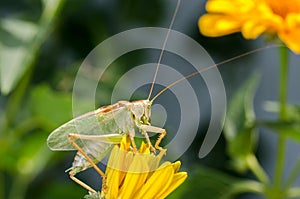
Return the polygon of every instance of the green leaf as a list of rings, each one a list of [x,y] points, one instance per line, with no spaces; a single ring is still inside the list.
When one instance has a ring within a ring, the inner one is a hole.
[[[19,173],[27,176],[34,177],[40,172],[41,172],[46,165],[52,154],[51,153],[48,149],[44,142],[46,138],[46,134],[43,132],[38,132],[34,133],[31,133],[30,136],[23,139],[21,144],[20,145],[22,149],[23,150],[19,150],[18,156],[19,158],[17,162],[16,163]]]
[[[257,134],[254,128],[255,115],[253,107],[253,101],[259,79],[259,77],[257,74],[253,74],[238,90],[229,103],[228,110],[224,127],[224,135],[227,142],[227,152],[232,160],[232,164],[234,168],[241,172],[245,171],[247,168],[245,159],[247,155],[253,152],[256,145],[257,138]]]
[[[263,127],[265,127],[273,130],[273,132],[278,133],[284,134],[286,136],[294,140],[295,141],[300,142],[300,121],[261,121],[257,122],[257,124]]]
[[[287,104],[286,107],[286,121],[292,122],[290,121],[296,121],[300,122],[300,106],[298,105]],[[270,101],[266,101],[263,106],[264,110],[269,111],[267,112],[279,113],[279,104],[278,102]]]
[[[38,29],[36,25],[32,23],[16,19],[2,19],[0,22],[0,80],[1,92],[4,94],[8,94],[14,87],[26,71],[28,66],[27,62],[30,56],[34,56],[29,54],[28,54],[30,46],[36,35],[38,31]]]
[[[25,72],[30,69],[30,67],[34,65],[35,60],[42,44],[46,39],[53,27],[53,20],[57,17],[59,12],[63,6],[64,0],[52,0],[50,1],[43,1],[44,5],[44,9],[42,13],[41,17],[37,25],[32,23],[21,20],[15,19],[5,19],[0,21],[0,89],[3,94],[7,94],[12,91]]]
[[[269,121],[257,121],[256,124],[273,130],[273,132],[283,134],[288,137],[298,142],[300,142],[300,106],[298,105],[294,105],[288,104],[286,107],[286,120],[284,121],[279,120]],[[279,113],[279,103],[277,102],[268,101],[264,103],[264,108],[265,110],[270,112]]]
[[[204,199],[230,199],[234,196],[241,193],[249,192],[262,193],[262,185],[254,181],[250,181],[237,178],[228,175],[222,172],[216,170],[201,166],[197,166],[193,171],[189,173],[189,176],[185,182],[167,198],[169,199],[186,198],[193,199],[203,198]],[[201,194],[201,196],[198,195]]]
[[[35,117],[41,121],[47,129],[45,130],[52,130],[72,118],[72,107],[71,94],[60,93],[52,90],[49,86],[45,85],[41,85],[33,89],[29,103],[32,111]]]

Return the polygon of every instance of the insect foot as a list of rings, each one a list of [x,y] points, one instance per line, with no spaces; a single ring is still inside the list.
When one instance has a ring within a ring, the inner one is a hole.
[[[159,146],[159,145],[164,137],[166,136],[166,131],[164,128],[160,135],[155,144],[155,148],[161,151],[164,150],[163,148]]]
[[[102,176],[102,192],[103,194],[107,194],[108,187],[107,184],[107,177],[106,174],[103,178]]]

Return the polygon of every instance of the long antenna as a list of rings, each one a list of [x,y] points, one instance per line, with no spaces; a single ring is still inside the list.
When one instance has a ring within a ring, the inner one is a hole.
[[[161,52],[159,57],[158,62],[156,66],[156,70],[154,74],[154,76],[149,93],[148,97],[147,99],[149,100],[151,96],[154,86],[157,76],[159,67],[161,62],[162,57],[165,49],[170,32],[175,20],[175,18],[179,9],[180,4],[181,2],[181,0],[178,0],[177,3],[174,13],[172,17],[172,19],[169,26],[167,34],[165,38]]]
[[[256,49],[245,53],[228,59],[220,62],[218,63],[207,67],[199,70],[190,74],[175,81],[167,86],[163,89],[151,99],[151,103],[159,96],[167,90],[169,89],[178,83],[184,80],[194,76],[198,74],[200,74],[206,71],[224,64],[238,59],[254,53],[267,49],[280,46],[281,45],[275,44],[277,45],[272,45]]]

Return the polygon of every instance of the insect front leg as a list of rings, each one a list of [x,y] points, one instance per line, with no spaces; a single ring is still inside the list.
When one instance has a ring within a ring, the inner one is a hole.
[[[140,125],[139,128],[142,132],[145,131],[143,132],[148,132],[159,133],[160,135],[158,139],[155,144],[155,148],[161,151],[162,149],[163,151],[163,148],[159,146],[159,145],[162,140],[166,135],[166,130],[162,128],[157,127],[148,125]],[[151,148],[152,146],[147,133],[145,133],[145,137],[147,141],[150,145]]]
[[[137,152],[137,149],[134,138],[135,136],[135,131],[136,130],[132,129],[130,130],[129,131],[129,135],[133,149],[134,152]]]
[[[153,152],[157,151],[156,150],[152,145],[152,144],[146,131],[143,133],[143,134],[147,142],[150,147],[150,150]]]

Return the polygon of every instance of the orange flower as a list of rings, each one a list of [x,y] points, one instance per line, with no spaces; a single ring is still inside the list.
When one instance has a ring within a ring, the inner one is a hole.
[[[187,172],[178,172],[181,165],[179,161],[173,163],[169,162],[165,162],[159,166],[159,163],[166,150],[162,150],[158,155],[151,154],[149,145],[142,143],[142,144],[138,152],[133,152],[130,146],[130,139],[125,135],[120,145],[121,146],[115,146],[112,151],[110,156],[106,170],[106,175],[107,177],[102,188],[101,194],[97,193],[91,193],[85,198],[98,199],[102,198],[105,199],[133,199],[131,198],[140,199],[150,199],[154,198],[159,199],[163,199],[184,182],[187,177]]]
[[[237,32],[241,32],[246,39],[255,39],[260,35],[265,33],[269,34],[276,35],[292,50],[296,53],[300,53],[300,41],[299,37],[300,33],[300,0],[208,0],[206,7],[208,14],[203,15],[199,20],[199,29],[203,35],[215,37],[229,34]]]

